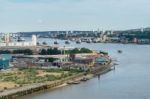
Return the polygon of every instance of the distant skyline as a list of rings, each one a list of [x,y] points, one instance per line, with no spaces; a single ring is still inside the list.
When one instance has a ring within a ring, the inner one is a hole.
[[[105,30],[120,30],[145,27],[150,27],[150,10],[149,12],[150,6],[150,0],[0,0],[0,32],[5,32],[38,31],[59,30],[98,30],[96,29]]]

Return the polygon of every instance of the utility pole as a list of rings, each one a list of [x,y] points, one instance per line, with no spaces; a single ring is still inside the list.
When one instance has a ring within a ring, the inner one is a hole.
[[[64,47],[64,57],[65,55],[65,45]],[[66,62],[66,59],[65,60]]]

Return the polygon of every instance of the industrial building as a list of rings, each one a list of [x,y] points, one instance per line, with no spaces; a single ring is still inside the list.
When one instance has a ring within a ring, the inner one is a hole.
[[[10,63],[10,62],[12,58],[12,56],[8,54],[1,54],[0,57],[0,69],[7,69],[11,66]]]
[[[12,37],[10,33],[6,33],[8,34],[1,35],[0,38],[0,47],[25,47],[36,46],[37,44],[37,39],[36,35],[32,35],[32,41],[26,41],[20,37],[16,38],[17,37]]]

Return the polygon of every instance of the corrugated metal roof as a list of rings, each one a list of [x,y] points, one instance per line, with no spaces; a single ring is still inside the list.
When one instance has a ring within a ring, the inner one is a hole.
[[[108,62],[109,61],[108,58],[104,57],[100,57],[96,59],[96,62]]]

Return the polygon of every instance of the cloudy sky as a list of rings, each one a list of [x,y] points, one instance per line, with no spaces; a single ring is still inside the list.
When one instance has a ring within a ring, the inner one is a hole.
[[[127,29],[134,28],[149,27],[150,25],[150,0],[0,0],[0,32],[13,32],[26,31],[30,31],[57,30],[91,30],[104,29],[102,30],[109,29]]]

